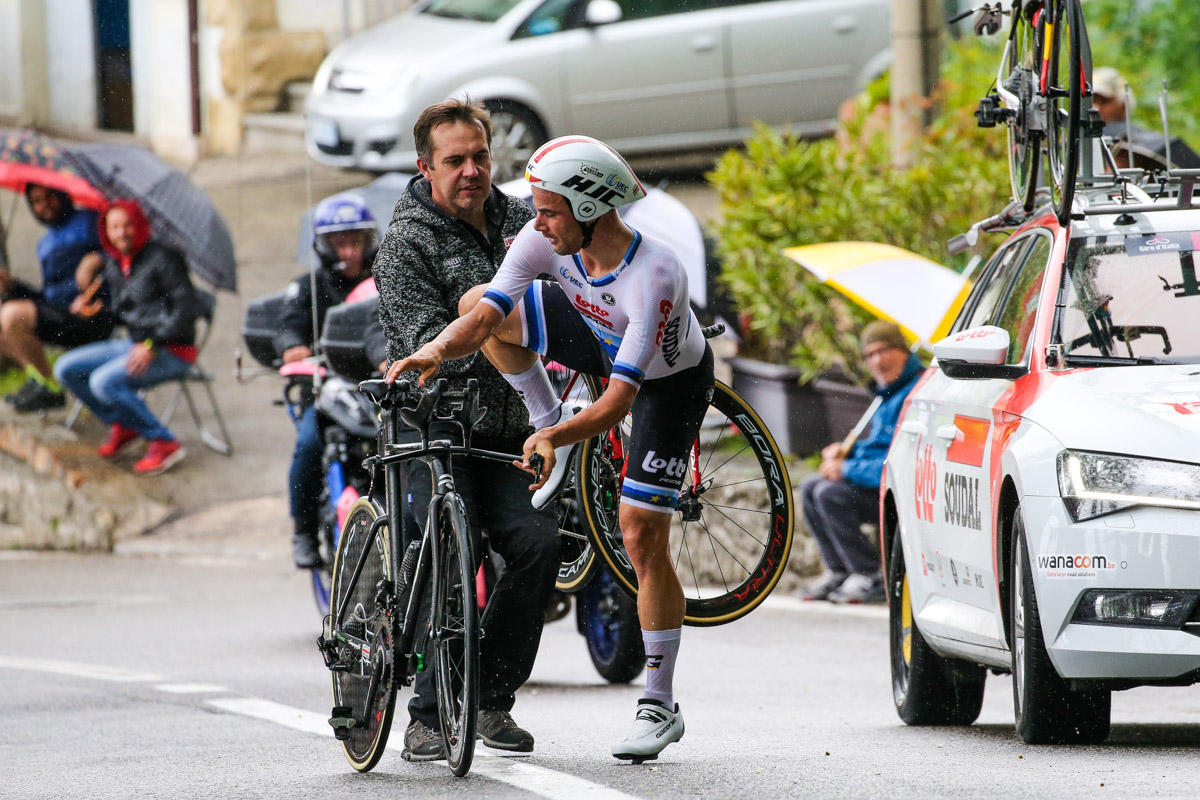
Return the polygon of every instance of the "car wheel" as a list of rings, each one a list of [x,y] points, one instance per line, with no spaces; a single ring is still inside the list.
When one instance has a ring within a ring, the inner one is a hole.
[[[1011,649],[1016,731],[1022,740],[1030,744],[1099,743],[1106,738],[1110,729],[1111,691],[1074,691],[1058,674],[1049,657],[1040,620],[1022,515],[1019,506],[1014,514],[1012,526],[1013,554],[1011,604],[1012,636]]]
[[[529,160],[537,148],[546,141],[548,137],[544,126],[535,114],[524,106],[510,101],[494,100],[483,103],[491,115],[493,130],[491,150],[492,162],[492,182],[498,184],[522,177]]]
[[[890,635],[893,695],[898,715],[907,725],[969,725],[975,721],[981,711],[986,673],[981,666],[964,661],[939,656],[925,641],[915,623],[913,616],[901,537],[898,533],[894,538],[888,566]]]

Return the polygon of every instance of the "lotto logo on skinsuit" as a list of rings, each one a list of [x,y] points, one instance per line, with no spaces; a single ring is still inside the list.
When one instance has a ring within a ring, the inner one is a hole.
[[[667,324],[670,318],[671,311],[673,310],[673,304],[667,300],[663,300],[660,304],[659,310],[662,315],[662,319],[658,324],[655,342],[656,348],[661,347],[664,337]]]
[[[505,237],[503,241],[505,250],[508,251],[515,240],[516,236]]]
[[[575,307],[581,313],[597,322],[607,328],[612,329],[614,325],[606,318],[610,316],[609,312],[600,306],[590,303],[577,294],[574,301]]]
[[[686,459],[674,458],[669,460],[657,457],[654,449],[647,453],[642,464],[643,470],[654,475],[663,469],[666,476],[676,478],[683,478],[686,468]]]
[[[928,522],[933,522],[933,502],[936,494],[937,482],[936,465],[934,461],[931,444],[925,444],[922,450],[920,444],[916,461],[915,484],[916,507],[918,519]]]

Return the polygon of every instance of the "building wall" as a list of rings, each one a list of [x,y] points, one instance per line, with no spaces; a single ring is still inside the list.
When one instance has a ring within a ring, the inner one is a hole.
[[[173,160],[190,161],[198,157],[197,144],[192,132],[191,75],[188,41],[187,3],[182,0],[131,0],[130,7],[135,123],[135,133],[150,142],[152,148],[161,155]]]
[[[90,0],[45,0],[47,26],[46,57],[49,92],[49,123],[56,128],[66,130],[95,129],[97,122],[96,70],[92,5]]]
[[[41,0],[0,0],[0,118],[9,124],[27,125],[45,120],[49,116],[46,59],[45,10]]]

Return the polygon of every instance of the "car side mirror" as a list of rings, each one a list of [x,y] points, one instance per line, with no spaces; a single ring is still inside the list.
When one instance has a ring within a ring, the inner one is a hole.
[[[954,379],[995,379],[1014,380],[1029,371],[1023,366],[1006,364],[1010,343],[1010,336],[1004,329],[994,326],[981,326],[956,333],[934,344],[933,352],[943,373]]]
[[[614,0],[590,0],[585,11],[585,22],[590,27],[596,27],[619,22],[623,16],[622,7]]]

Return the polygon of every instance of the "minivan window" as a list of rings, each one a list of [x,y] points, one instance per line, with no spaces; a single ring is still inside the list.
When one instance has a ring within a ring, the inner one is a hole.
[[[570,28],[577,27],[582,16],[584,3],[580,3],[579,0],[547,0],[532,13],[518,28],[513,38],[524,38],[556,33]]]
[[[1003,250],[989,267],[981,284],[975,287],[971,301],[964,310],[965,316],[960,324],[955,325],[955,330],[964,330],[990,324],[1012,276],[1014,267],[1020,262],[1020,257],[1025,250],[1029,240],[1023,239],[1009,245]]]
[[[431,14],[444,17],[484,22],[495,22],[517,5],[522,0],[432,0],[422,13]]]
[[[995,324],[1008,332],[1010,336],[1010,345],[1007,363],[1013,365],[1024,363],[1036,317],[1044,277],[1050,258],[1052,240],[1047,236],[1036,236],[1022,267],[1014,280],[998,319]]]

